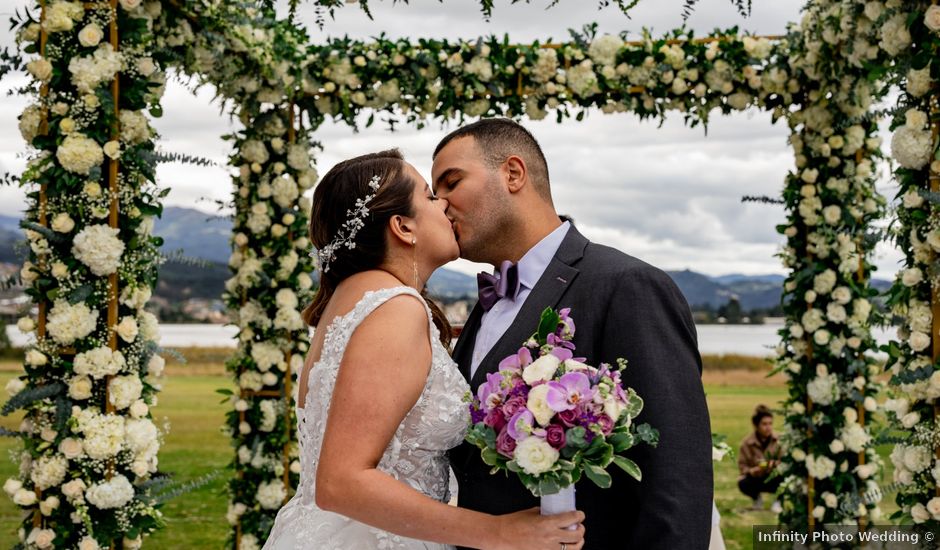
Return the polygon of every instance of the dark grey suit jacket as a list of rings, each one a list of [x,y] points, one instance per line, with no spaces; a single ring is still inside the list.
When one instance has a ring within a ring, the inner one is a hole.
[[[687,302],[669,276],[659,269],[609,247],[593,244],[572,227],[507,332],[500,338],[481,363],[470,383],[474,393],[489,372],[495,372],[501,359],[513,353],[535,332],[542,309],[569,307],[576,324],[575,355],[587,357],[589,364],[612,363],[620,356],[629,362],[623,377],[624,385],[634,388],[646,403],[637,423],[647,422],[660,431],[660,443],[656,449],[642,443],[627,453],[642,469],[643,482],[637,482],[615,466],[610,467],[614,485],[604,491],[585,478],[576,487],[577,507],[586,513],[586,550],[629,549],[707,549],[710,537],[713,491],[710,424],[702,383],[696,332]],[[459,483],[459,506],[500,515],[539,505],[517,478],[490,474],[477,449],[465,443],[450,452],[450,460]],[[455,347],[454,358],[468,380],[471,357],[483,310],[477,303]]]

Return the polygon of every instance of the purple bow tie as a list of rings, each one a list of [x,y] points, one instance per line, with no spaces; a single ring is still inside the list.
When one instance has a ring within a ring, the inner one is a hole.
[[[478,273],[477,278],[478,285],[479,303],[485,311],[489,311],[501,298],[508,298],[514,300],[520,289],[520,282],[517,264],[507,260],[501,263],[499,277],[484,272]]]

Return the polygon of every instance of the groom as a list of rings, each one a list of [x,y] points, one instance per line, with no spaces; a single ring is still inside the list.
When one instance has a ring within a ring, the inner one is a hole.
[[[622,357],[630,362],[622,376],[624,384],[635,389],[646,404],[637,422],[648,422],[661,433],[658,448],[640,444],[628,453],[642,470],[642,483],[612,466],[613,486],[604,491],[585,478],[576,487],[577,508],[586,513],[586,550],[641,549],[706,549],[709,543],[713,491],[710,426],[702,384],[696,333],[688,305],[673,282],[663,271],[614,249],[592,243],[557,215],[550,195],[548,165],[537,142],[527,130],[509,119],[484,119],[454,131],[443,139],[434,152],[432,180],[436,195],[449,201],[448,211],[463,259],[500,266],[495,276],[505,280],[481,294],[454,349],[454,356],[474,392],[505,356],[513,354],[534,331],[545,307],[569,308],[577,326],[574,341],[576,353],[595,365]],[[538,505],[538,501],[516,478],[490,474],[477,448],[464,443],[449,454],[459,485],[459,506],[500,515]]]

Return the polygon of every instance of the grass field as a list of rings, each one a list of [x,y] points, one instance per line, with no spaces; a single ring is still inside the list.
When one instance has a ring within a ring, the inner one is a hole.
[[[186,367],[169,362],[168,375],[157,406],[153,410],[158,427],[168,423],[169,429],[160,453],[160,468],[183,481],[195,479],[225,466],[233,453],[228,440],[220,431],[226,405],[221,404],[216,389],[233,386],[211,352],[195,357],[187,352],[190,362]],[[717,362],[706,360],[705,384],[713,431],[724,434],[736,452],[741,439],[751,430],[750,417],[756,404],[763,403],[772,407],[785,396],[784,381],[778,377],[769,379],[752,364],[742,367],[747,360]],[[221,549],[229,528],[224,518],[227,504],[224,489],[226,470],[221,476],[202,488],[182,496],[166,505],[164,511],[169,527],[146,542],[146,547],[163,549],[190,548]],[[735,460],[727,458],[715,466],[715,490],[717,506],[722,516],[722,531],[729,549],[751,548],[751,524],[774,524],[774,515],[768,511],[758,512],[749,510],[750,500],[736,490],[737,469]],[[0,495],[0,547],[9,548],[15,543],[20,512],[5,495]],[[0,484],[17,469],[6,457],[17,442],[4,438],[0,443]],[[0,362],[0,387],[4,386],[19,367],[14,363]],[[12,416],[0,418],[0,425],[15,429],[20,419]],[[894,499],[890,495],[884,504]],[[891,506],[883,506],[887,513]]]

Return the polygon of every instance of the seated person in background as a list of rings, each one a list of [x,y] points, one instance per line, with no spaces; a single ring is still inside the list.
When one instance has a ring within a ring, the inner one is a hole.
[[[752,499],[754,509],[762,509],[761,493],[774,493],[782,478],[778,477],[768,481],[767,477],[779,463],[780,449],[777,436],[773,432],[773,415],[769,408],[761,404],[756,407],[752,420],[755,431],[743,439],[738,456],[738,462],[740,473],[738,484],[740,491]],[[779,514],[779,503],[775,501],[770,509]]]

